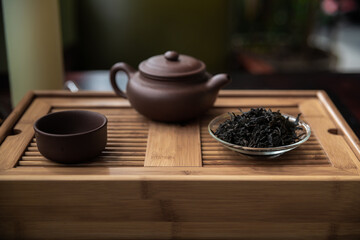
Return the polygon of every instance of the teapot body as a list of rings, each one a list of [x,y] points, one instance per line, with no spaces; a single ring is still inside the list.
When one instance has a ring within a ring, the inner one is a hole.
[[[220,88],[230,82],[230,77],[226,74],[218,74],[213,77],[205,71],[205,64],[202,62],[189,56],[179,54],[173,51],[169,51],[162,55],[155,56],[144,61],[139,64],[139,72],[124,62],[117,63],[110,69],[110,80],[116,94],[124,98],[128,98],[131,104],[138,112],[147,117],[154,120],[168,122],[177,122],[186,121],[201,115],[213,105],[215,101]],[[117,86],[116,79],[116,74],[119,70],[126,73],[128,77],[126,92],[124,92]]]
[[[218,91],[214,89],[210,91],[206,86],[206,81],[208,80],[205,75],[204,78],[196,81],[190,81],[186,79],[177,81],[161,81],[145,78],[140,72],[136,72],[128,83],[127,88],[127,96],[131,104],[138,112],[147,117],[154,120],[169,122],[186,121],[201,115],[213,105],[216,99]]]

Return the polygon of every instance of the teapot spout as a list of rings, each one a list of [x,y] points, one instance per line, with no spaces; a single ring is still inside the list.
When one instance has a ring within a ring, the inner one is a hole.
[[[209,80],[208,79],[207,85],[206,83],[208,89],[215,90],[219,90],[223,87],[231,82],[231,79],[229,75],[227,74],[221,73],[223,74],[218,74],[214,76]]]

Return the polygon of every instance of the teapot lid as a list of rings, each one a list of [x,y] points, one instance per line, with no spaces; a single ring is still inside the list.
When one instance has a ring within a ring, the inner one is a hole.
[[[204,72],[205,68],[205,64],[201,61],[194,58],[190,56],[178,54],[177,52],[173,51],[167,51],[164,55],[160,55],[154,56],[140,63],[139,68],[140,72],[145,75],[151,78],[168,80],[168,78],[178,78],[187,77],[199,74]]]

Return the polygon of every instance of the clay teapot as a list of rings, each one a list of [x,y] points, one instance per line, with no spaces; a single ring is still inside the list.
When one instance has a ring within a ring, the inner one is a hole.
[[[110,71],[110,78],[112,87],[117,95],[128,99],[133,107],[141,114],[153,120],[168,122],[179,122],[189,120],[202,114],[213,105],[220,89],[231,81],[227,74],[218,74],[212,77],[206,70],[205,63],[190,56],[178,54],[176,51],[168,51],[163,55],[154,56],[144,61],[139,64],[139,72],[132,67],[124,62],[120,62],[113,65]],[[128,77],[128,81],[125,94],[117,85],[115,77],[118,71],[124,71]]]

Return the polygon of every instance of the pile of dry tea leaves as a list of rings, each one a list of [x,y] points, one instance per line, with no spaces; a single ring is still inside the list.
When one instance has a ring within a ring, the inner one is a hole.
[[[242,112],[240,108],[242,114],[238,115],[229,112],[231,118],[220,124],[214,135],[223,140],[230,143],[242,146],[258,148],[276,147],[294,143],[299,139],[300,135],[297,135],[297,130],[303,129],[298,125],[300,114],[298,114],[295,122],[290,122],[288,118],[283,116],[280,111],[274,112],[271,109],[267,110],[263,108],[254,108],[247,112]]]

